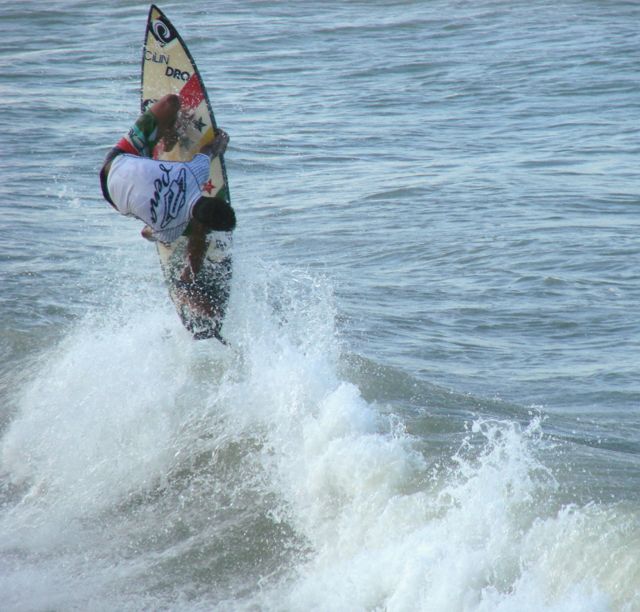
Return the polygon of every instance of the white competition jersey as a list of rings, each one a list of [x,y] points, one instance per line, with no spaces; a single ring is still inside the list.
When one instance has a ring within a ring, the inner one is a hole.
[[[201,195],[201,189],[208,179],[210,164],[208,156],[199,153],[189,162],[178,162],[155,160],[128,154],[120,154],[113,161],[108,174],[107,185],[109,193],[118,211],[124,215],[135,216],[151,227],[157,240],[167,243],[176,240],[184,231],[192,216],[192,208]]]

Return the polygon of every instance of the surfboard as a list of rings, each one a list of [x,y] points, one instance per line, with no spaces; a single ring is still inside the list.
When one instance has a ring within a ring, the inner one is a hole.
[[[189,162],[202,147],[214,139],[216,122],[205,86],[191,54],[177,30],[157,6],[152,5],[149,11],[143,48],[141,86],[141,108],[143,112],[158,99],[169,93],[178,94],[181,100],[181,108],[178,120],[178,143],[169,151],[164,151],[161,141],[154,151],[154,159]],[[230,232],[211,232],[207,237],[208,243],[204,262],[195,280],[192,294],[197,295],[197,300],[188,299],[180,288],[179,277],[187,264],[186,249],[188,239],[184,235],[170,244],[156,242],[161,268],[172,300],[184,326],[198,339],[215,337],[222,341],[221,329],[229,297],[232,272]],[[207,196],[219,196],[230,202],[227,176],[223,155],[211,160],[209,176],[202,193]],[[196,307],[196,303],[202,304],[204,300],[205,308]]]

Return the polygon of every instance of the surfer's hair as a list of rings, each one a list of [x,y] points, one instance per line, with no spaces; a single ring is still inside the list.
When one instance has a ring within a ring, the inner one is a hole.
[[[193,217],[211,230],[220,231],[230,231],[234,229],[236,224],[235,212],[228,202],[220,198],[211,198],[202,196],[195,204],[193,210]]]

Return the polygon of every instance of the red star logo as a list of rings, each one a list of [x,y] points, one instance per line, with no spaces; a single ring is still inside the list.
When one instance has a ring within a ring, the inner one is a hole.
[[[215,186],[212,182],[210,178],[203,186],[203,191],[205,191],[208,193],[210,193],[214,190]]]

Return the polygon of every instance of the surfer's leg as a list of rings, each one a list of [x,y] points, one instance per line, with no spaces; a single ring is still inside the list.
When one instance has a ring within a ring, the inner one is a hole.
[[[167,94],[161,98],[151,106],[149,110],[154,116],[157,122],[158,129],[157,140],[164,140],[164,147],[166,151],[170,151],[177,142],[178,136],[176,127],[178,115],[181,106],[181,102],[179,96],[175,94]]]
[[[123,152],[143,157],[149,158],[153,156],[153,150],[160,140],[163,140],[165,150],[170,150],[177,140],[176,125],[177,118],[180,107],[180,98],[174,94],[169,94],[164,96],[157,101],[137,118],[134,124],[125,135],[118,142],[116,146]]]
[[[170,126],[174,124],[176,120],[178,111],[180,110],[181,104],[179,96],[175,94],[166,94],[153,104],[152,105],[149,110],[153,113],[157,120],[160,128]]]

